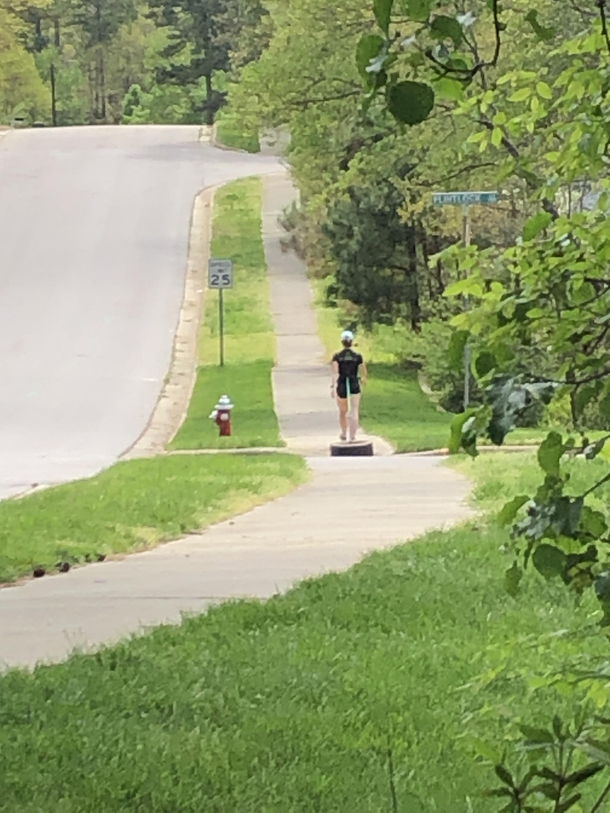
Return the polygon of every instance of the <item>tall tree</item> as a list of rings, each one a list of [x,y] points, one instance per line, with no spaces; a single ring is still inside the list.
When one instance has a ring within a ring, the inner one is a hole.
[[[92,103],[91,108],[94,121],[106,121],[108,112],[107,82],[106,78],[107,68],[106,63],[108,47],[123,25],[136,19],[137,11],[135,0],[73,0],[72,13],[72,22],[79,26],[83,34],[83,44],[89,60],[89,80]]]
[[[206,123],[213,124],[215,113],[223,102],[223,96],[213,88],[213,74],[217,71],[228,71],[230,67],[230,43],[227,34],[232,16],[237,16],[238,9],[236,0],[150,0],[156,24],[169,27],[169,43],[162,52],[169,64],[157,70],[157,82],[193,88],[203,79],[205,86],[205,100],[201,109]]]
[[[26,47],[28,27],[24,19],[26,13],[31,7],[24,5],[16,6],[4,0],[0,0],[0,120],[9,124],[14,114],[27,113],[32,120],[45,116],[49,99],[48,92],[36,69],[36,65],[33,57]]]

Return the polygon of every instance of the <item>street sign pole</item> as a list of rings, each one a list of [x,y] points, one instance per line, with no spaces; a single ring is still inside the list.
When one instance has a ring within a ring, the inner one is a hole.
[[[475,191],[473,192],[453,192],[433,193],[433,203],[437,205],[462,205],[462,241],[467,248],[471,243],[470,205],[490,205],[498,202],[498,191]],[[468,408],[470,400],[470,373],[471,353],[469,343],[465,343],[463,356],[464,372],[464,395],[463,400],[464,412]],[[469,298],[464,296],[465,309],[469,308]]]
[[[468,409],[470,398],[470,374],[471,352],[469,344],[467,340],[464,346],[464,357],[463,361],[464,367],[464,393],[463,398],[464,412]],[[469,205],[463,205],[463,243],[467,248],[470,244],[471,231],[470,226],[470,209]],[[469,300],[466,294],[465,301],[465,309],[467,310],[469,306]]]
[[[208,265],[208,288],[218,290],[219,298],[218,297],[219,308],[219,356],[220,366],[223,367],[225,359],[224,346],[224,290],[233,287],[233,264],[231,260],[226,259],[210,258]]]
[[[220,287],[219,292],[219,332],[220,350],[219,348],[220,356],[220,367],[224,366],[224,300],[223,295],[224,289]]]

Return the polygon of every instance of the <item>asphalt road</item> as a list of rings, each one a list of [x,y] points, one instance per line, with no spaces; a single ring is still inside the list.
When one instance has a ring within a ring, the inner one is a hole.
[[[182,300],[192,200],[202,188],[247,175],[278,171],[275,157],[224,152],[198,142],[198,127],[145,127],[98,127],[16,131],[0,137],[0,499],[27,490],[36,484],[47,485],[90,475],[110,464],[137,439],[150,417],[169,367],[173,337]]]

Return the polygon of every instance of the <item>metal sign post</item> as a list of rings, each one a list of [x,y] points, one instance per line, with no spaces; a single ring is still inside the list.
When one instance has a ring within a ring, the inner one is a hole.
[[[219,291],[219,344],[220,366],[224,366],[224,290],[233,287],[233,264],[231,260],[223,259],[210,259],[208,265],[208,288]]]
[[[470,205],[490,205],[498,202],[498,191],[480,191],[478,192],[465,192],[433,193],[433,204],[440,205],[462,205],[462,240],[465,246],[469,246],[471,241],[470,210]],[[471,355],[469,343],[467,341],[464,347],[464,397],[463,401],[464,411],[468,408],[470,400],[470,369]],[[465,306],[468,310],[469,301],[466,295],[465,300]]]

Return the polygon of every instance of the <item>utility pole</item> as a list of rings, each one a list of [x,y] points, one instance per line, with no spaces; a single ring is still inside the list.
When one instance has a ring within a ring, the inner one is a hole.
[[[462,241],[465,247],[469,247],[471,240],[470,205],[488,205],[498,203],[498,191],[474,192],[460,191],[462,192],[453,192],[433,193],[433,203],[437,205],[460,205],[462,209]],[[464,372],[464,395],[463,400],[464,412],[468,408],[470,401],[470,369],[471,355],[469,343],[465,343],[463,356]],[[468,296],[464,296],[465,310],[468,310],[469,303]]]
[[[469,342],[467,340],[464,346],[464,390],[463,401],[464,411],[467,411],[470,401],[470,371],[471,355]],[[464,246],[469,247],[471,239],[470,217],[469,204],[463,205],[462,232],[462,239]],[[468,310],[469,304],[469,299],[467,295],[465,297],[465,309]]]

